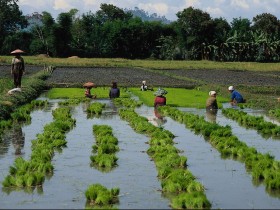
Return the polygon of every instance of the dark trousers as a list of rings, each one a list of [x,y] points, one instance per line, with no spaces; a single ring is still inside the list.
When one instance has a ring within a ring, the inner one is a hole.
[[[21,83],[22,75],[24,74],[20,73],[15,73],[13,74],[14,78],[14,84],[15,88],[21,88]]]

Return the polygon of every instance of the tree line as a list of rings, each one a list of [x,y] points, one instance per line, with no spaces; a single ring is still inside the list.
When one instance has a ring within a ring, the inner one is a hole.
[[[240,61],[278,62],[280,53],[280,21],[273,15],[269,13],[263,13],[255,16],[251,21],[246,18],[235,18],[229,23],[223,18],[212,18],[207,12],[191,7],[186,8],[176,14],[178,19],[170,23],[163,23],[163,21],[147,21],[133,15],[130,11],[119,8],[111,4],[101,4],[99,10],[94,13],[88,12],[78,16],[78,9],[72,9],[68,12],[60,13],[55,20],[50,13],[46,11],[24,16],[18,5],[18,0],[0,0],[0,53],[4,55],[17,48],[24,49],[29,55],[46,54],[53,57],[63,57],[76,56],[83,57],[143,59],[182,60]]]

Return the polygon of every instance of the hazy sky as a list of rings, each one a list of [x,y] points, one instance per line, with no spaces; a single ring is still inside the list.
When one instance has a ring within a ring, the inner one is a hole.
[[[59,13],[66,12],[73,8],[78,9],[80,14],[85,13],[90,11],[94,13],[100,9],[100,4],[103,3],[112,4],[123,9],[133,9],[136,7],[142,9],[150,14],[155,13],[161,16],[165,16],[168,20],[177,20],[176,12],[183,11],[186,7],[192,6],[196,9],[200,9],[205,12],[209,13],[212,18],[223,17],[230,23],[235,18],[247,18],[250,20],[258,14],[266,13],[270,13],[280,19],[280,0],[19,0],[18,5],[25,15],[44,11],[50,12],[55,19]]]

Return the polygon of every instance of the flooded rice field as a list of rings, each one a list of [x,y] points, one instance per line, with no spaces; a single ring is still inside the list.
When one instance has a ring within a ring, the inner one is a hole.
[[[90,184],[99,183],[109,188],[120,187],[119,203],[116,207],[120,209],[171,209],[169,200],[162,195],[160,182],[157,178],[157,173],[155,165],[146,152],[149,146],[147,136],[135,132],[126,121],[121,120],[115,107],[110,100],[94,100],[107,105],[101,116],[93,118],[88,117],[86,111],[86,105],[82,103],[74,107],[72,111],[72,117],[76,119],[76,126],[66,134],[67,146],[60,151],[56,152],[52,161],[54,165],[54,175],[45,180],[42,189],[29,192],[22,190],[8,190],[3,188],[0,192],[0,200],[1,208],[12,209],[79,209],[86,208],[86,202],[85,191]],[[201,135],[197,135],[183,125],[166,116],[162,122],[155,118],[152,107],[142,106],[134,110],[140,115],[147,117],[152,124],[160,126],[172,132],[175,136],[175,146],[182,151],[182,155],[187,157],[188,168],[206,188],[206,196],[211,203],[213,209],[278,209],[280,205],[280,194],[270,194],[262,184],[257,185],[252,182],[251,175],[247,172],[243,163],[230,159],[221,158],[220,153],[207,142]],[[9,171],[9,167],[13,165],[15,158],[21,156],[25,159],[29,159],[31,152],[31,143],[38,133],[42,133],[44,126],[53,120],[51,111],[58,107],[59,100],[49,100],[49,106],[42,110],[36,110],[31,113],[31,123],[10,131],[6,133],[0,146],[0,181],[2,182]],[[114,134],[119,141],[120,151],[116,154],[118,158],[118,166],[109,172],[102,172],[90,166],[90,157],[92,153],[92,146],[95,141],[92,129],[94,125],[102,125],[104,124],[111,126]],[[205,109],[177,108],[183,111],[205,116],[208,120],[215,121],[222,125],[231,125],[233,134],[248,145],[254,147],[261,153],[270,153],[279,161],[280,140],[264,138],[254,130],[241,127],[235,122],[223,116],[220,110],[215,117],[206,115]],[[247,110],[245,111],[254,115],[262,115],[262,111]],[[47,99],[43,96],[37,99]]]

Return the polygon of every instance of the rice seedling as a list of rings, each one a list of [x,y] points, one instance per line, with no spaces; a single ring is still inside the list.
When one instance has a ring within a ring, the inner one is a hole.
[[[174,169],[163,181],[162,179],[161,185],[164,192],[176,193],[183,192],[187,192],[187,189],[190,183],[195,180],[195,178],[190,171],[189,171],[185,169]]]
[[[85,192],[85,196],[87,200],[87,202],[92,206],[96,206],[94,205],[101,206],[106,206],[118,203],[119,188],[116,188],[108,189],[100,184],[93,184],[89,186]]]
[[[87,109],[86,111],[91,114],[96,114],[100,115],[102,113],[102,109],[107,105],[97,102],[95,102],[91,104],[90,105]]]
[[[184,193],[180,194],[172,199],[172,208],[177,209],[209,209],[211,208],[211,204],[207,199],[205,195],[201,192],[196,192],[192,193]]]

